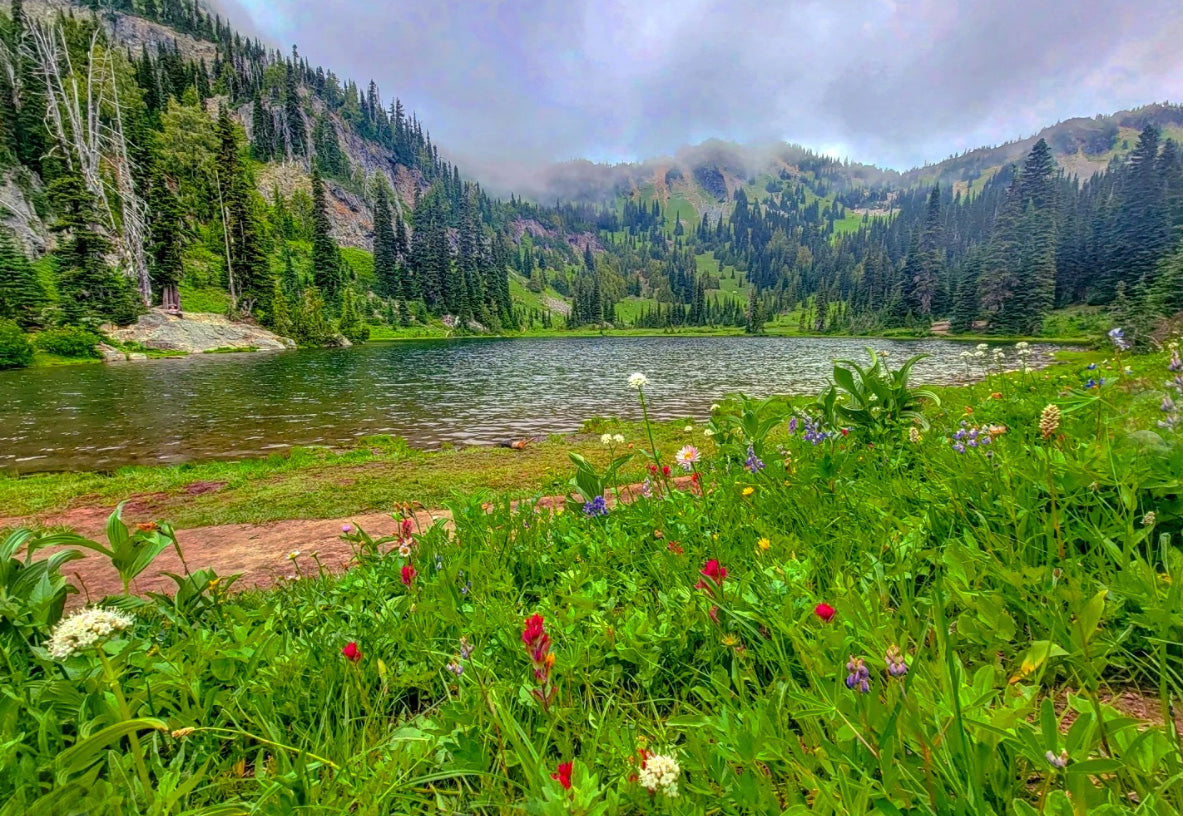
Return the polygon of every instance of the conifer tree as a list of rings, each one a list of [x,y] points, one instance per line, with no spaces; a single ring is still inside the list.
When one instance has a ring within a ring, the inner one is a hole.
[[[60,303],[67,323],[80,323],[87,320],[109,320],[123,326],[135,319],[137,298],[128,281],[108,267],[105,257],[110,245],[97,229],[98,217],[92,198],[79,174],[63,166],[50,186],[49,194],[58,218],[51,229],[62,237],[53,257]]]
[[[396,236],[390,202],[385,184],[379,184],[374,213],[374,268],[377,294],[387,298],[401,298],[406,296],[402,279]]]
[[[167,308],[181,309],[179,286],[184,276],[183,254],[184,246],[184,215],[178,198],[158,161],[154,167],[152,183],[149,193],[149,205],[151,216],[151,270],[153,290],[160,293],[161,303]]]
[[[11,319],[26,330],[40,324],[39,313],[46,300],[44,289],[38,279],[35,271],[8,230],[0,228],[0,319]]]
[[[227,256],[227,274],[235,307],[249,313],[258,305],[267,314],[274,289],[273,278],[264,243],[260,216],[253,184],[247,175],[239,154],[241,147],[238,131],[224,106],[220,112],[216,128],[219,142],[219,150],[216,162],[216,180],[225,235],[224,243]]]
[[[286,126],[287,146],[289,158],[305,156],[307,150],[306,145],[307,139],[306,126],[300,104],[299,89],[295,66],[290,61],[286,67],[284,99],[284,122]]]
[[[337,329],[338,333],[342,335],[355,344],[364,343],[370,337],[370,329],[360,313],[353,289],[346,287],[342,299],[342,308]]]
[[[280,280],[275,279],[271,302],[271,315],[270,324],[271,330],[282,337],[291,338],[294,333],[294,327],[288,297],[283,290]]]
[[[318,168],[314,166],[312,173],[313,223],[312,248],[313,281],[329,303],[335,305],[340,302],[343,279],[339,250],[331,234],[331,228],[327,208],[325,188]]]
[[[274,159],[277,153],[276,137],[274,119],[270,111],[265,108],[260,97],[256,94],[252,106],[252,123],[251,146],[252,155],[257,161],[268,162]]]

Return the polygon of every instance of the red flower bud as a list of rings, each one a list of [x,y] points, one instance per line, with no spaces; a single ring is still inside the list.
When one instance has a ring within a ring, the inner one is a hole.
[[[345,658],[355,663],[360,661],[363,655],[356,643],[351,641],[342,649],[342,653]]]
[[[822,621],[828,622],[836,615],[836,609],[826,603],[822,602],[815,607],[814,612]]]
[[[557,772],[551,775],[552,779],[558,781],[564,789],[570,789],[572,785],[571,780],[573,766],[573,762],[560,763],[557,767]]]

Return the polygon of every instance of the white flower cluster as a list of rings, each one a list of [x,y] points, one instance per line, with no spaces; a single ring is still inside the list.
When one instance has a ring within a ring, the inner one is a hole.
[[[628,380],[628,385],[632,388],[639,390],[650,383],[644,374],[638,372],[631,375]]]
[[[676,798],[678,794],[677,780],[680,774],[680,767],[675,756],[656,754],[647,757],[643,768],[638,773],[638,782],[652,793],[659,791],[668,798]]]
[[[625,440],[624,436],[618,433],[616,435],[605,433],[600,438],[601,443],[606,446],[623,444]]]
[[[55,660],[65,660],[71,656],[95,647],[120,632],[134,626],[134,619],[130,616],[113,609],[95,607],[82,610],[61,621],[56,625],[46,646],[49,656]]]
[[[1016,355],[1019,359],[1020,363],[1020,368],[1023,373],[1029,372],[1030,368],[1028,363],[1031,353],[1032,353],[1028,343],[1024,341],[1020,341],[1015,345]]]

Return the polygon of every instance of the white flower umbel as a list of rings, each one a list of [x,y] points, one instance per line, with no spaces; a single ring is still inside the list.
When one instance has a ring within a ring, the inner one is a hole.
[[[628,385],[632,388],[639,390],[650,383],[644,374],[638,372],[631,375],[628,380]]]
[[[638,782],[652,793],[660,792],[671,799],[678,796],[677,780],[680,774],[680,767],[676,758],[669,755],[654,754],[648,757],[638,775]]]
[[[82,610],[61,621],[56,625],[46,646],[49,656],[55,660],[64,660],[76,654],[93,648],[134,625],[134,619],[130,616],[113,609],[94,607]]]
[[[602,434],[600,440],[603,445],[608,446],[613,443],[613,438],[611,434],[606,433]]]

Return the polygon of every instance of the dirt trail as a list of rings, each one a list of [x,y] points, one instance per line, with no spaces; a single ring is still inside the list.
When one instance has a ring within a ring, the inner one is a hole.
[[[208,567],[223,576],[242,574],[235,588],[244,589],[270,586],[283,577],[314,573],[318,569],[314,554],[324,568],[337,573],[348,568],[353,555],[350,544],[341,539],[342,527],[347,524],[362,528],[375,539],[395,533],[399,523],[390,512],[372,512],[334,519],[297,519],[255,524],[227,524],[175,530],[185,563],[173,549],[165,550],[132,584],[133,593],[169,592],[176,586],[166,573],[182,574]],[[66,564],[62,570],[82,592],[69,598],[68,604],[72,609],[122,591],[122,583],[113,566],[102,555],[82,550],[86,557]],[[58,515],[34,519],[0,517],[0,530],[35,523],[43,527],[64,527],[104,544],[107,519],[114,507],[82,507]],[[125,504],[123,518],[127,525],[153,521],[150,502],[132,501]],[[440,520],[450,524],[451,514],[445,510],[420,510],[414,514],[415,530],[423,530]],[[539,507],[556,508],[566,500],[563,496],[549,496],[536,501]],[[640,484],[622,488],[621,499],[628,501],[640,493]],[[692,489],[689,476],[672,480],[679,490]],[[606,496],[609,507],[615,503],[615,496]],[[52,550],[40,550],[37,555],[47,556]]]

